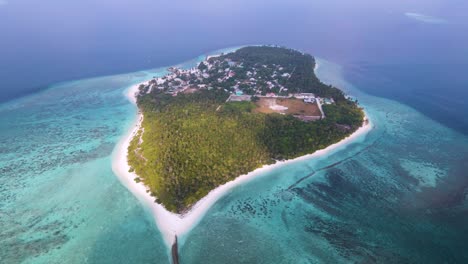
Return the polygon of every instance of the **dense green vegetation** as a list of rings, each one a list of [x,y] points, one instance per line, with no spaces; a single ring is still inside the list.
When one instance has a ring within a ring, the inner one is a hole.
[[[139,137],[134,138],[129,149],[129,161],[132,167],[159,200],[171,211],[180,212],[207,194],[210,190],[232,179],[278,159],[289,159],[316,151],[340,140],[362,124],[362,112],[356,105],[345,103],[326,106],[328,118],[315,122],[303,122],[291,116],[275,114],[264,114],[252,113],[253,106],[251,102],[232,102],[225,104],[216,112],[219,103],[217,91],[204,91],[182,96],[161,96],[158,105],[150,101],[143,103],[148,98],[142,97],[140,104],[145,109],[153,109],[144,113],[142,144],[138,145]],[[344,131],[335,125],[338,121],[354,128],[349,131]]]
[[[256,105],[251,102],[225,102],[229,94],[222,89],[205,89],[189,94],[170,95],[156,91],[138,96],[138,105],[144,115],[143,127],[132,141],[129,148],[129,164],[151,191],[153,196],[169,210],[176,212],[182,212],[204,196],[211,190],[222,184],[248,172],[279,159],[290,159],[310,153],[339,141],[354,131],[362,124],[363,113],[356,103],[345,99],[340,90],[340,98],[335,104],[323,106],[327,118],[313,122],[304,122],[292,116],[276,114],[263,114],[252,112]],[[324,93],[336,94],[334,89],[320,83],[311,70],[313,66],[313,57],[282,48],[278,50],[292,55],[271,54],[269,49],[262,49],[265,55],[259,56],[247,48],[243,48],[241,55],[255,63],[274,63],[280,59],[284,65],[286,60],[291,60],[290,65],[305,63],[304,70],[299,76],[304,77],[294,81],[299,85],[311,84],[308,89],[324,89]],[[301,56],[307,58],[301,61]]]

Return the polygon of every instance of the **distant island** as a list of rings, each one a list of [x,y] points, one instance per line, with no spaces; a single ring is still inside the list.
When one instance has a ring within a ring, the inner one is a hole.
[[[248,46],[231,53],[209,56],[192,69],[168,68],[168,74],[140,85],[136,94],[137,104],[143,117],[135,134],[128,147],[128,163],[131,171],[139,176],[134,180],[145,184],[154,198],[168,210],[177,213],[183,213],[212,190],[242,175],[268,164],[309,154],[338,142],[356,131],[364,123],[364,112],[355,101],[348,98],[337,88],[320,82],[313,71],[317,63],[311,55],[287,48],[268,46]]]

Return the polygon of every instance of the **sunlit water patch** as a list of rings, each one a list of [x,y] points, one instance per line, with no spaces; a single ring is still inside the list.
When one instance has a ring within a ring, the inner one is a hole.
[[[444,19],[431,16],[418,13],[410,12],[408,12],[404,15],[411,19],[413,19],[419,22],[431,24],[446,24],[447,22],[448,21]]]

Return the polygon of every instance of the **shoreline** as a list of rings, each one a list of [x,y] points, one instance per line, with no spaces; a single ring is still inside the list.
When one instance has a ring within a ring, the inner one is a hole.
[[[155,198],[150,195],[146,187],[142,182],[138,183],[133,180],[138,176],[133,172],[129,172],[130,167],[127,160],[128,147],[132,139],[136,134],[140,127],[143,120],[143,114],[138,110],[137,117],[126,134],[119,142],[114,150],[112,162],[112,169],[123,185],[133,193],[145,206],[151,212],[168,248],[171,248],[175,240],[175,236],[183,236],[196,226],[210,208],[222,197],[235,187],[243,184],[271,170],[278,168],[283,165],[311,158],[322,156],[352,141],[358,137],[367,134],[372,128],[372,124],[365,113],[363,125],[350,135],[340,141],[320,150],[315,151],[314,153],[287,160],[277,161],[275,164],[265,165],[246,174],[239,176],[233,180],[219,186],[211,191],[191,207],[188,211],[183,214],[177,214],[166,210],[164,206],[155,202]],[[125,90],[125,94],[129,101],[136,106],[136,93],[141,82]]]

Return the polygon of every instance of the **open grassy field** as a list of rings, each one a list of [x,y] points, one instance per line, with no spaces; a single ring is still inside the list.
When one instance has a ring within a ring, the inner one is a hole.
[[[313,116],[320,116],[321,114],[316,102],[314,103],[306,103],[302,100],[298,99],[286,98],[266,98],[261,98],[256,102],[257,108],[253,111],[261,113],[276,113],[296,115]]]

